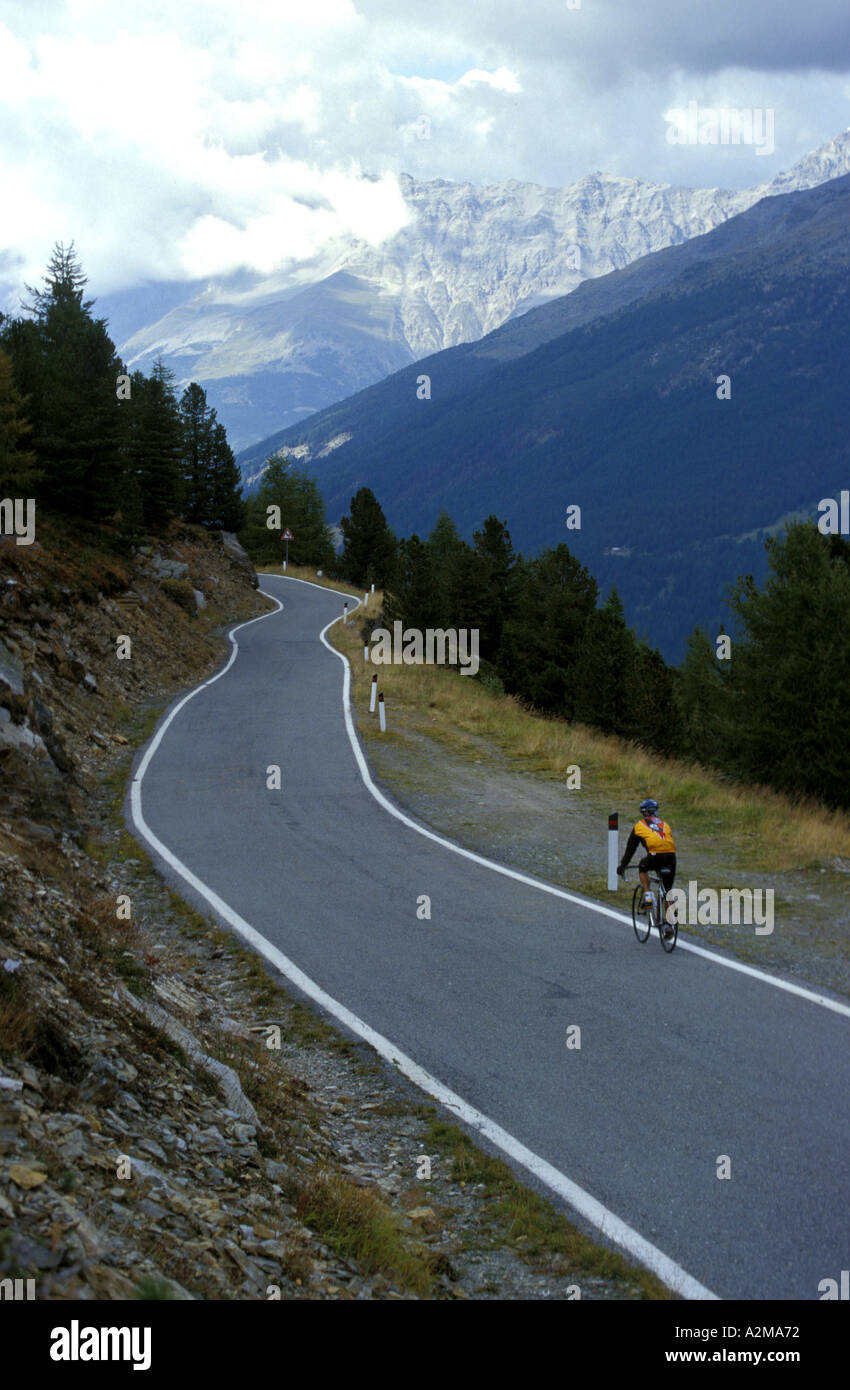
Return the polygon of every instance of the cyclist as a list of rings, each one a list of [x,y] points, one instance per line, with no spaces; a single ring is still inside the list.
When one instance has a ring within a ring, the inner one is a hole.
[[[640,911],[644,914],[655,898],[650,887],[648,870],[656,870],[668,894],[675,882],[676,864],[675,842],[669,824],[660,817],[658,803],[653,798],[648,798],[640,803],[641,818],[632,829],[617,874],[622,877],[640,843],[647,852],[638,865],[640,878],[644,891],[644,898]],[[665,920],[664,935],[668,940],[673,934],[672,926]]]

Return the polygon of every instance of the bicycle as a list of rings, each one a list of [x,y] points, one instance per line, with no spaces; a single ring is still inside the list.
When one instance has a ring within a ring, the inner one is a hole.
[[[672,952],[676,945],[678,936],[678,920],[667,923],[667,897],[666,890],[657,872],[649,869],[648,873],[650,888],[656,890],[652,902],[644,912],[640,912],[644,894],[643,886],[639,880],[635,887],[632,903],[632,919],[634,931],[638,941],[645,944],[654,926],[658,928],[660,942],[666,954]],[[672,926],[672,936],[666,939],[663,930],[664,925]],[[629,865],[624,874],[629,872]]]

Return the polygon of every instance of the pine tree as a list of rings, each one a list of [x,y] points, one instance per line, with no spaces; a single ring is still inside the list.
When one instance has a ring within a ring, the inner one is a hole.
[[[6,353],[12,365],[13,381],[21,399],[26,403],[25,416],[31,427],[26,447],[34,452],[34,442],[39,432],[38,427],[41,414],[41,402],[45,388],[43,355],[41,337],[37,323],[30,319],[0,316],[0,349]]]
[[[44,473],[40,494],[48,506],[96,521],[111,515],[119,504],[122,478],[122,423],[115,385],[122,368],[104,320],[91,317],[92,301],[82,299],[86,279],[72,247],[55,246],[42,290],[28,288],[32,301],[25,310],[33,315],[32,326],[10,336],[20,354],[23,379],[32,379],[33,446]]]
[[[451,556],[446,567],[442,588],[443,604],[442,621],[445,626],[478,630],[480,654],[488,661],[493,654],[484,650],[484,635],[492,606],[492,598],[490,590],[490,567],[482,555],[464,542]]]
[[[433,596],[431,625],[437,627],[450,627],[454,625],[451,608],[450,590],[453,567],[461,553],[469,548],[460,536],[454,522],[445,510],[441,511],[426,543],[431,557],[434,589]]]
[[[227,531],[238,531],[243,523],[245,514],[244,504],[242,500],[240,474],[223,425],[217,422],[213,427],[212,444],[212,461],[209,498],[210,508],[207,523]]]
[[[215,412],[208,406],[205,390],[197,383],[191,382],[180,399],[180,410],[183,432],[183,514],[186,521],[201,524],[208,521],[213,512],[212,495],[213,489]]]
[[[315,479],[305,472],[298,470],[286,460],[272,455],[263,474],[260,488],[245,504],[245,519],[239,538],[256,564],[280,564],[283,558],[282,530],[291,529],[294,538],[289,544],[289,558],[292,563],[327,568],[333,556],[333,547],[322,497]],[[268,522],[276,522],[276,513],[269,514],[269,507],[279,509],[279,523],[270,528]]]
[[[415,534],[408,539],[399,542],[395,572],[391,591],[386,594],[383,607],[383,618],[388,625],[399,619],[407,626],[423,631],[429,627],[440,626],[435,617],[435,594],[433,561],[429,546]]]
[[[366,586],[373,582],[380,588],[387,586],[392,580],[396,559],[397,545],[395,537],[389,527],[382,509],[370,488],[361,487],[350,502],[350,515],[340,519],[340,529],[344,538],[343,552],[340,561],[343,577],[360,586]]]
[[[760,592],[750,579],[740,579],[730,594],[730,603],[742,634],[733,640],[730,664],[729,722],[736,732],[729,754],[732,769],[745,776],[762,780],[790,794],[807,794],[834,806],[850,805],[850,548],[835,544],[837,537],[823,537],[813,523],[791,525],[781,538],[771,537],[766,544],[771,574]]]
[[[501,645],[505,623],[510,619],[516,603],[517,589],[515,582],[517,562],[507,525],[492,514],[486,518],[481,530],[473,532],[474,550],[483,563],[488,597],[479,618],[481,653],[489,661],[495,661]]]
[[[458,552],[464,545],[454,522],[447,512],[443,509],[439,514],[436,522],[428,538],[427,543],[430,549],[435,568],[440,571],[446,566],[452,556]]]
[[[729,691],[727,687],[730,663],[718,660],[715,647],[704,629],[696,627],[688,640],[686,655],[680,667],[677,694],[682,727],[681,750],[684,756],[707,765],[723,765],[729,753],[726,732]]]
[[[156,361],[150,377],[139,382],[135,376],[131,381],[131,399],[134,403],[135,428],[133,441],[134,475],[141,494],[144,525],[161,531],[180,510],[182,485],[181,468],[183,437],[181,419],[173,387],[173,375],[160,359]]]
[[[129,374],[129,397],[121,401],[122,439],[121,451],[122,459],[122,483],[120,504],[117,513],[118,523],[126,541],[132,542],[137,540],[144,527],[144,512],[141,477],[142,467],[142,436],[141,429],[144,397],[148,380],[139,369]]]
[[[217,421],[215,409],[208,405],[206,393],[198,383],[192,381],[184,391],[180,401],[180,413],[183,435],[183,513],[186,520],[192,523],[229,530],[237,530],[244,524],[245,516],[239,472],[223,425]]]
[[[590,612],[583,632],[577,644],[577,656],[573,676],[574,703],[573,710],[576,719],[606,733],[627,738],[635,733],[634,703],[637,695],[634,682],[637,660],[637,642],[625,621],[624,610],[616,588],[612,588],[604,603]]]
[[[633,697],[630,714],[634,724],[626,732],[633,742],[668,756],[674,756],[682,750],[683,726],[678,697],[678,672],[667,665],[658,650],[641,641],[636,644],[633,670],[630,681]]]
[[[590,615],[594,612],[598,590],[595,580],[575,558],[564,543],[546,550],[520,568],[521,584],[512,616],[506,625],[505,639],[511,643],[514,656],[502,669],[505,687],[539,709],[572,718],[576,697],[574,668],[581,650]]]
[[[291,499],[289,503],[290,529],[294,531],[294,541],[290,542],[291,554],[295,563],[327,568],[334,560],[334,550],[330,530],[327,524],[324,502],[316,479],[304,470],[291,469],[292,487]]]
[[[34,452],[26,446],[33,429],[25,413],[26,402],[15,384],[12,359],[0,349],[0,498],[12,497],[26,499],[37,495],[36,490],[41,477]]]

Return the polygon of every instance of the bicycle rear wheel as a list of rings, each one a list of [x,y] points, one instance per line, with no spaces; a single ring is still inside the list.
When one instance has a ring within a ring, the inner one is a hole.
[[[674,913],[674,923],[668,923],[666,915],[667,907],[666,897],[659,900],[659,905],[657,909],[659,932],[662,947],[666,953],[672,952],[676,946],[678,934],[678,927],[677,914]],[[665,929],[668,925],[673,933],[669,938],[665,938]]]
[[[649,911],[643,914],[638,911],[642,903],[644,889],[639,881],[635,887],[632,904],[632,916],[634,932],[639,942],[645,943],[649,936],[651,928],[651,923]]]

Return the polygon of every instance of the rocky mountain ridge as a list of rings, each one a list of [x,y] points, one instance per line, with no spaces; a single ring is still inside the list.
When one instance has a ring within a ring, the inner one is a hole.
[[[310,465],[334,520],[344,513],[359,486],[372,487],[397,535],[427,535],[444,507],[466,537],[491,511],[507,522],[515,547],[528,556],[564,540],[606,593],[615,584],[631,624],[677,663],[697,622],[715,634],[726,620],[724,588],[743,572],[761,583],[766,572],[765,533],[793,515],[812,516],[821,497],[837,497],[845,479],[846,436],[839,392],[850,348],[846,316],[850,174],[812,188],[766,199],[703,236],[660,251],[503,325],[487,338],[436,353],[248,450],[240,458],[244,479],[259,475],[273,451]],[[568,530],[564,510],[573,502],[582,505],[581,528]],[[718,393],[727,373],[733,395],[726,401]],[[416,385],[424,374],[431,394],[423,401]],[[663,496],[664,528],[659,527],[658,497]]]
[[[483,337],[517,314],[574,290],[584,280],[608,274],[650,253],[703,234],[767,196],[811,187],[850,170],[850,131],[846,131],[770,181],[748,190],[691,189],[593,173],[560,190],[515,181],[483,186],[400,176],[400,185],[411,214],[411,223],[377,249],[355,239],[330,248],[313,262],[266,277],[247,274],[207,285],[120,343],[121,354],[131,367],[148,369],[159,355],[174,369],[182,385],[191,378],[203,384],[237,451],[263,436],[282,429],[429,354]]]

